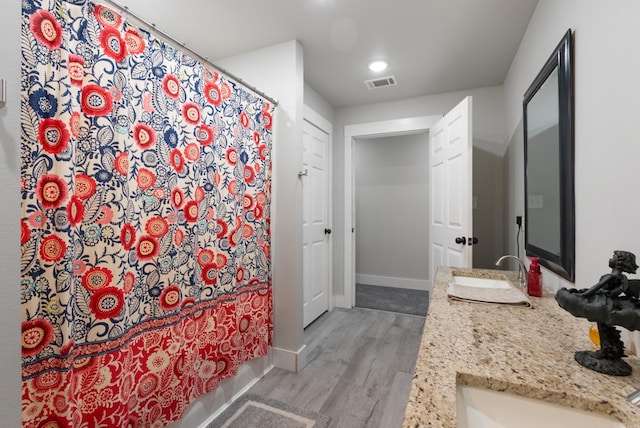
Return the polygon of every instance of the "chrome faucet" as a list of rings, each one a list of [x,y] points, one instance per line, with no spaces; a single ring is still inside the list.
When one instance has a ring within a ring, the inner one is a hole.
[[[637,406],[640,405],[640,389],[638,389],[627,395],[627,399],[633,404]]]
[[[501,266],[503,261],[510,258],[515,259],[519,263],[518,280],[526,293],[527,287],[527,269],[523,261],[519,257],[512,255],[504,255],[497,260],[495,264],[497,266]]]

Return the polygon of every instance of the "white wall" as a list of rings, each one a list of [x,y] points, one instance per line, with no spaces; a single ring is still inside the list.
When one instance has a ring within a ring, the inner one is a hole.
[[[522,120],[520,121],[510,140],[507,149],[503,162],[503,181],[504,185],[503,194],[504,206],[503,210],[504,224],[503,243],[504,241],[505,254],[524,256],[524,232],[523,228],[519,233],[516,223],[516,216],[524,216],[524,151],[523,128]],[[543,269],[543,282],[551,281],[551,276],[546,275],[546,269]],[[518,265],[513,261],[508,261],[512,270],[518,269]]]
[[[575,156],[576,288],[583,288],[595,284],[601,275],[609,271],[607,261],[615,249],[630,250],[640,257],[640,246],[637,228],[639,224],[640,202],[638,195],[638,168],[640,157],[638,107],[640,56],[640,26],[636,25],[640,12],[640,3],[636,0],[617,0],[613,2],[604,2],[597,0],[540,0],[505,82],[505,112],[509,150],[505,163],[505,177],[510,186],[505,195],[508,222],[510,226],[512,215],[523,212],[522,96],[568,28],[574,30],[575,112]],[[570,285],[545,269],[544,282],[556,286]],[[504,236],[514,237],[513,227]]]
[[[328,103],[318,92],[306,83],[304,85],[304,105],[308,107],[330,123],[333,123],[335,119],[335,108]]]
[[[411,279],[423,289],[428,289],[429,271],[428,255],[429,229],[424,225],[429,214],[428,155],[428,133],[369,139],[355,139],[354,152],[356,238],[356,272],[357,282],[375,285],[402,286],[404,279]]]
[[[19,153],[20,141],[20,19],[20,2],[3,2],[3,10],[0,16],[0,31],[2,43],[0,43],[0,79],[5,79],[7,83],[7,102],[3,106],[0,102],[0,188],[0,217],[2,221],[0,228],[0,275],[2,282],[0,289],[0,323],[2,330],[0,337],[0,359],[2,366],[0,377],[0,412],[3,427],[21,427],[21,356],[19,288],[20,281],[19,262],[20,253],[19,249],[20,199],[19,183],[20,173]]]
[[[354,124],[421,116],[437,115],[446,113],[468,95],[473,96],[473,133],[474,155],[479,148],[494,158],[504,153],[504,98],[501,86],[496,86],[415,98],[397,101],[336,109],[336,118],[334,124],[333,169],[333,183],[344,183],[344,126]],[[334,186],[333,203],[334,234],[333,261],[333,287],[334,295],[344,295],[344,249],[342,244],[344,240],[344,192],[342,186]],[[478,221],[475,216],[482,216],[500,225],[502,220],[501,205],[489,200],[502,201],[501,174],[493,178],[492,188],[482,188],[484,194],[495,195],[490,198],[482,198],[481,210],[474,210],[474,223]],[[496,246],[503,247],[500,238],[495,246],[485,240],[481,241],[481,245],[474,252],[496,253]],[[476,170],[485,172],[485,167],[477,167],[474,159],[474,182]],[[487,164],[495,166],[496,161],[489,160]],[[501,231],[496,234],[501,238]]]

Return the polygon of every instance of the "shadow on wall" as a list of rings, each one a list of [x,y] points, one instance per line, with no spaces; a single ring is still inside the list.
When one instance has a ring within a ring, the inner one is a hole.
[[[474,140],[473,158],[473,235],[478,239],[478,243],[474,246],[473,257],[473,267],[494,269],[497,258],[504,254],[503,230],[504,218],[503,209],[504,205],[503,190],[504,186],[503,179],[503,157],[497,154],[489,152],[475,146],[476,142]]]

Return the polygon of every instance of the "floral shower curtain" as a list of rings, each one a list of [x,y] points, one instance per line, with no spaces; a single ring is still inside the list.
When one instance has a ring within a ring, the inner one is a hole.
[[[22,218],[21,222],[22,386],[23,427],[157,427],[179,419],[192,399],[216,388],[221,379],[234,375],[241,363],[266,353],[272,334],[270,251],[270,157],[273,106],[166,43],[133,26],[112,9],[83,0],[22,0]]]

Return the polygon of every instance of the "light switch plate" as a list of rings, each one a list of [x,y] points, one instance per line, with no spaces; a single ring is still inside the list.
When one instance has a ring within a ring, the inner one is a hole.
[[[542,209],[544,208],[543,195],[539,194],[537,195],[530,195],[528,199],[528,208],[531,209]]]

